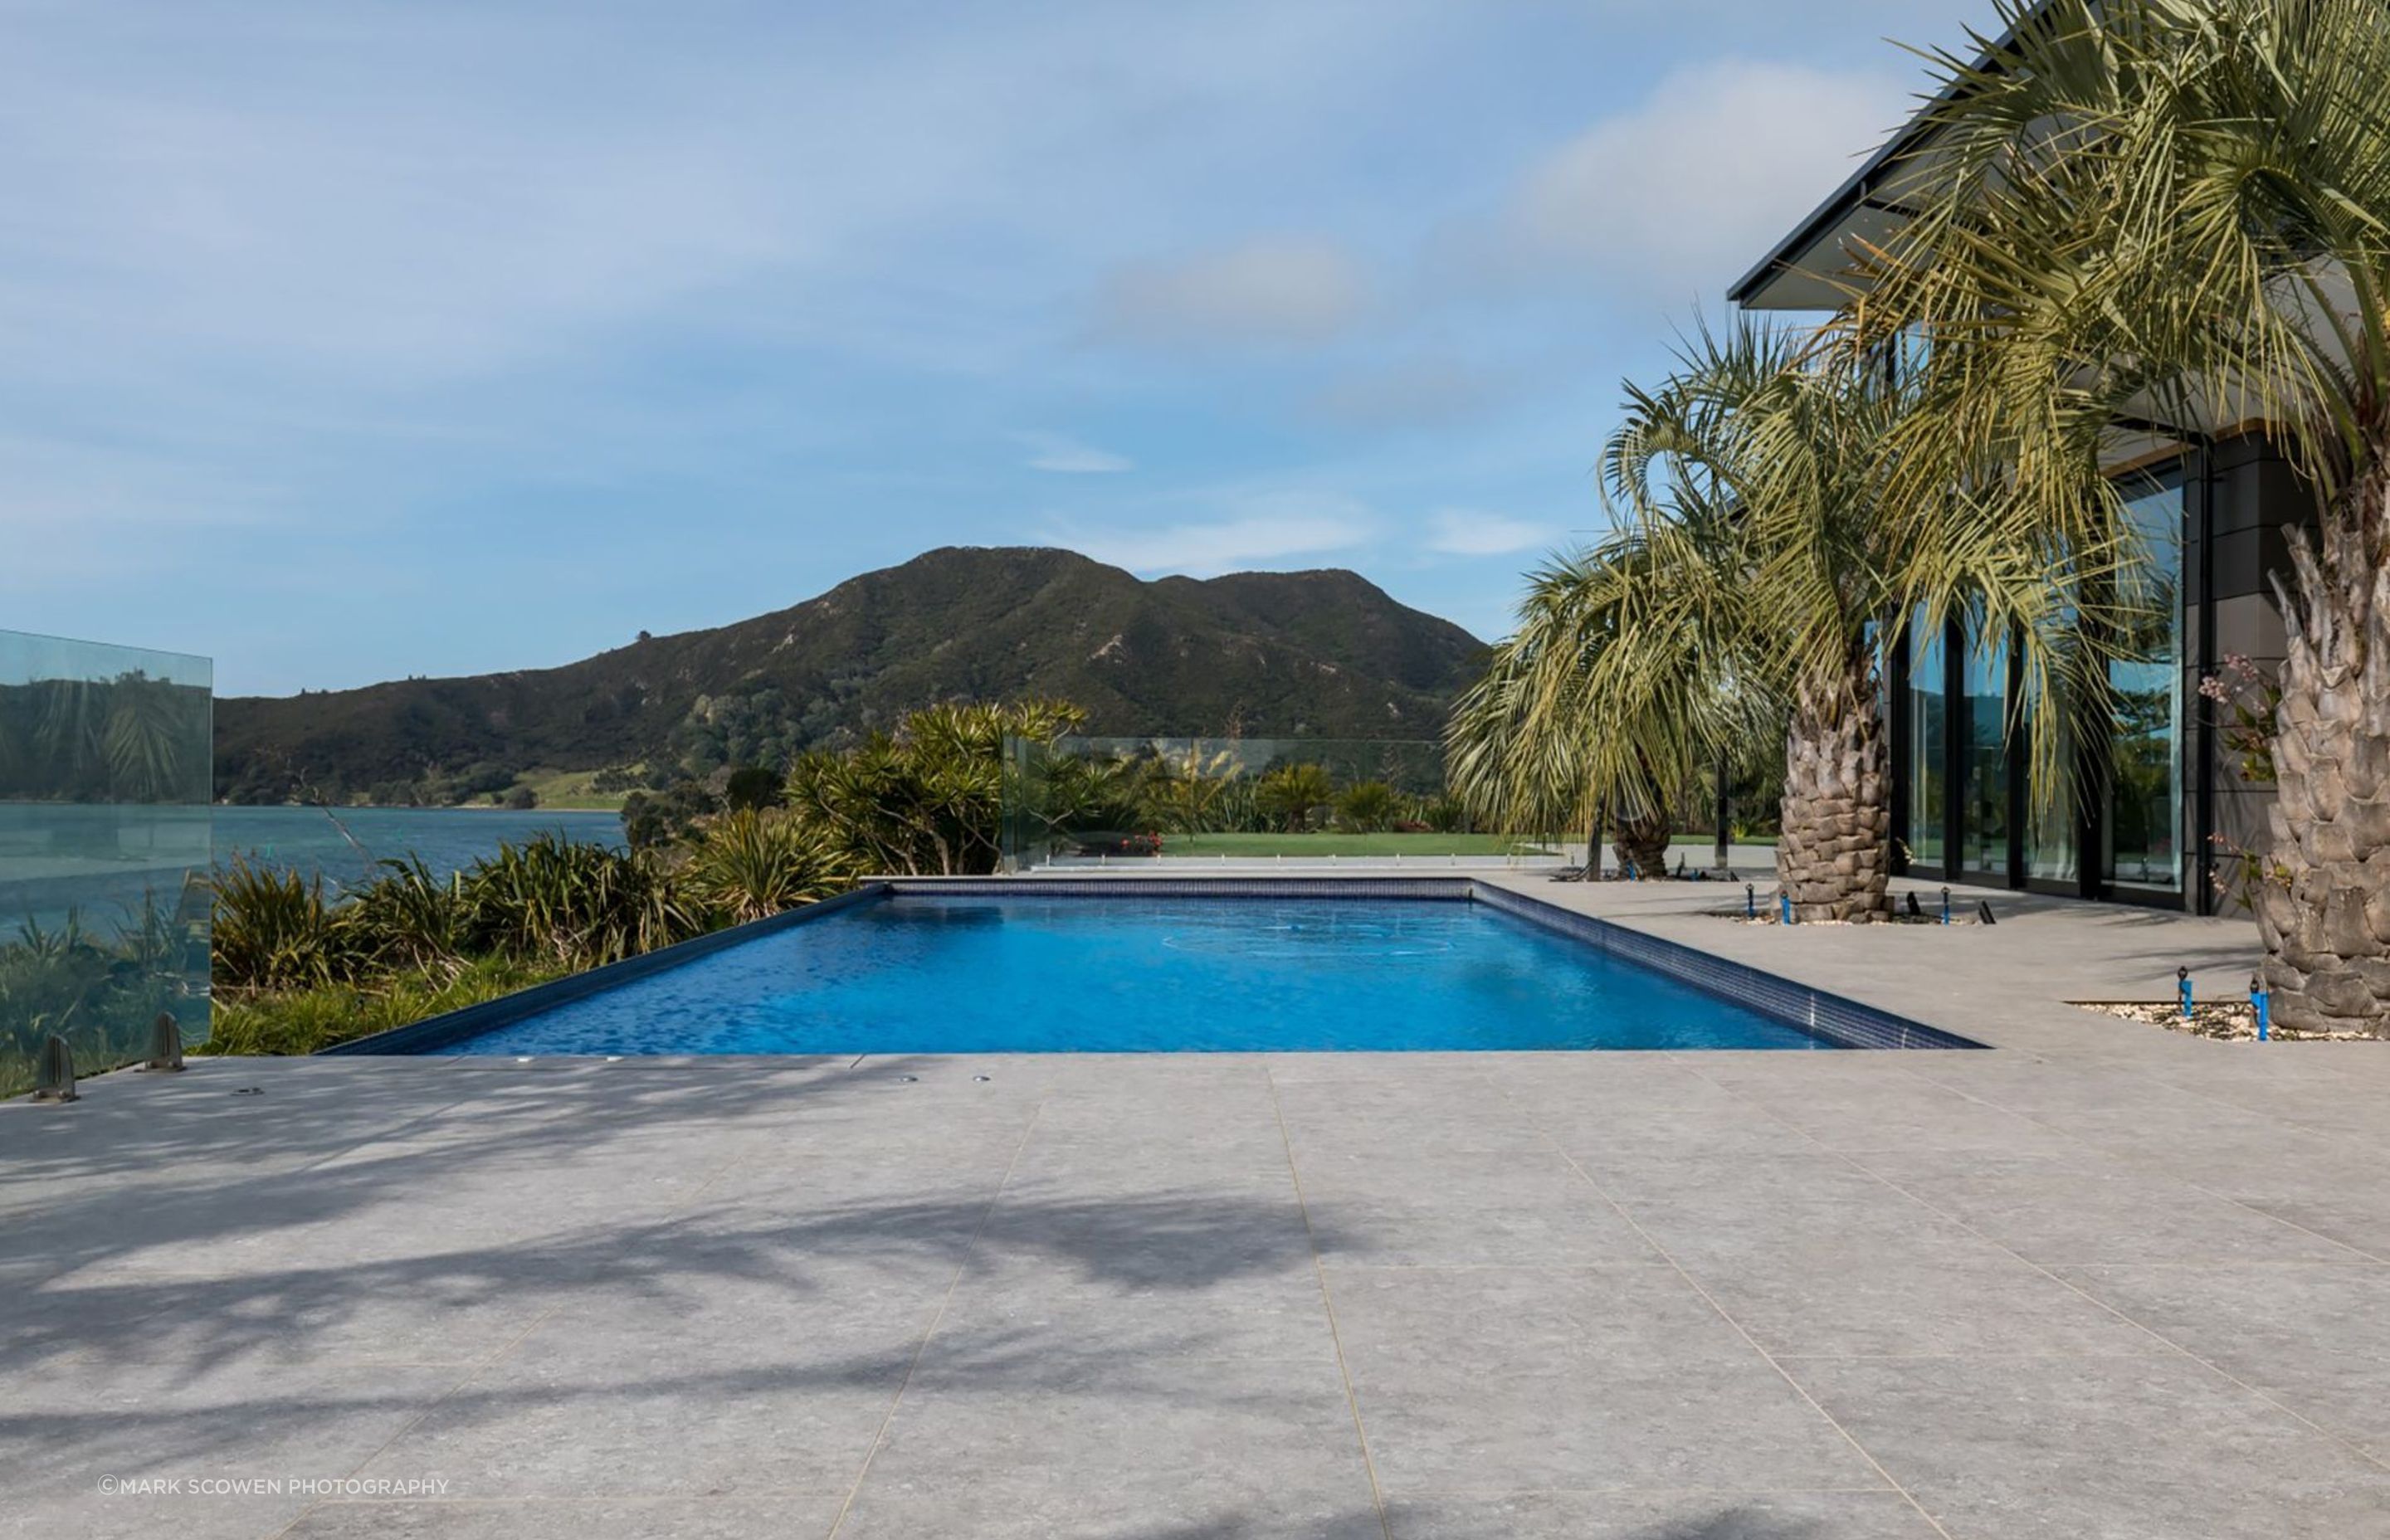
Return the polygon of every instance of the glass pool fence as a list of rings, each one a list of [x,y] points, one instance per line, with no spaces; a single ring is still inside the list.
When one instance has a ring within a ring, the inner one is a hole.
[[[66,1039],[78,1076],[145,1058],[158,1016],[172,1015],[186,1045],[208,1034],[212,667],[208,659],[0,631],[0,1097],[32,1088],[43,1046],[52,1034]]]
[[[1524,836],[1475,828],[1445,785],[1442,745],[1423,740],[1067,737],[1051,742],[1016,738],[1006,739],[1002,801],[1004,869],[1014,872],[1132,866],[1139,869],[1280,869],[1294,866],[1462,867],[1564,865],[1566,842],[1559,837]]]

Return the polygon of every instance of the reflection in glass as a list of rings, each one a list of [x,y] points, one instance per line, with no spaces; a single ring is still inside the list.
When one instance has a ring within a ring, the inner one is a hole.
[[[2052,758],[2058,771],[2047,785],[2036,779],[2028,788],[2025,839],[2026,873],[2030,879],[2057,882],[2075,881],[2079,874],[2076,848],[2076,807],[2074,769],[2077,749],[2071,718],[2061,707],[2049,705],[2029,687],[2024,708],[2029,718],[2049,710],[2061,712],[2049,725],[2058,739]]]
[[[2132,581],[2131,595],[2145,616],[2127,640],[2127,658],[2109,664],[2116,713],[2111,739],[2111,791],[2103,855],[2108,880],[2136,886],[2174,889],[2180,885],[2181,578],[2183,503],[2178,481],[2152,482],[2127,504],[2128,514],[2146,546],[2146,562]]]
[[[1005,743],[1002,791],[1005,866],[1011,871],[1136,857],[1230,861],[1311,855],[1372,861],[1423,857],[1543,860],[1559,864],[1561,836],[1582,841],[1583,829],[1550,830],[1552,841],[1518,831],[1476,830],[1446,786],[1444,747],[1435,741],[1071,737],[1048,744],[1014,738]]]
[[[1937,867],[1944,864],[1947,781],[1946,750],[1948,727],[1942,627],[1923,624],[1921,613],[1909,626],[1909,766],[1908,847],[1912,861]]]
[[[212,787],[212,665],[203,659],[0,632],[0,1097],[28,1088],[42,1044],[54,1033],[67,1039],[78,1074],[94,1073],[141,1056],[160,1013],[174,1016],[187,1043],[204,1038],[208,1025],[210,797]]]
[[[1972,621],[1968,627],[1970,643],[1964,663],[1966,736],[1962,747],[1966,789],[1962,826],[1964,843],[1960,865],[1966,871],[2006,876],[2008,862],[2010,797],[2005,714],[2009,661],[2007,637],[1981,638]]]

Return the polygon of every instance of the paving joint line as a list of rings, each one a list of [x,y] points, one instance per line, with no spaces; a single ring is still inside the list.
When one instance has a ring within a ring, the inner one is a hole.
[[[443,1405],[473,1383],[553,1317],[563,1306],[558,1303],[542,1311],[520,1331],[471,1365],[465,1374],[401,1424],[388,1437],[350,1469],[345,1479],[353,1479],[435,1412]],[[289,1522],[274,1534],[277,1540],[291,1534],[298,1526],[325,1505],[328,1498],[318,1497],[301,1509]]]
[[[2328,1429],[2153,1327],[2140,1321],[1961,1218],[1884,1175],[1836,1152],[1754,1098],[1742,1097],[1762,1113],[1816,1143],[1819,1149],[1941,1218],[1955,1225],[2066,1290],[2320,1436],[2348,1451],[2369,1465],[2390,1471],[2390,1458],[2376,1456],[2356,1442]],[[2344,1248],[2362,1257],[2354,1248]]]
[[[833,1540],[847,1520],[867,1479],[869,1469],[884,1444],[911,1381],[970,1266],[972,1257],[1046,1108],[1050,1094],[1042,1093],[1022,1129],[1003,1174],[990,1197],[957,1263],[955,1273],[921,1338],[854,1480],[824,1540]]]
[[[1944,1540],[1954,1540],[1934,1514],[1837,1418],[1700,1283],[1698,1279],[1561,1147],[1559,1141],[1538,1127],[1561,1160],[1650,1246],[1660,1254],[1692,1290],[1870,1465],[1883,1480],[1889,1489],[1899,1494]]]
[[[2164,1174],[2168,1179],[2248,1213],[2290,1228],[2370,1262],[2380,1264],[2390,1259],[2331,1237],[2222,1192],[2192,1179],[2170,1174]],[[2082,1140],[2066,1130],[2033,1113],[2008,1107],[1954,1085],[1943,1087],[1966,1099],[2004,1113],[2021,1118],[2083,1145],[2088,1150],[2112,1159],[2126,1160],[2139,1158],[2120,1156]],[[1805,1130],[1797,1130],[1824,1149],[1829,1149]],[[2217,1106],[2230,1106],[2234,1104],[2217,1101]],[[2245,1112],[2250,1110],[2235,1108]],[[1771,1110],[1767,1115],[1776,1116]],[[1870,1171],[1871,1175],[1880,1174]]]
[[[1304,1224],[1341,1379],[1344,1390],[1383,1540],[1393,1540],[1390,1518],[1343,1343],[1326,1266],[1320,1254],[1274,1072],[1265,1065],[1265,1074],[1286,1156],[1287,1166]]]
[[[1872,1453],[1766,1349],[1636,1217],[1575,1160],[1542,1123],[1533,1109],[1520,1102],[1506,1087],[1502,1094],[1521,1108],[1529,1124],[1568,1167],[1683,1280],[1687,1286],[1804,1400],[1880,1476],[1890,1490],[1897,1493],[1943,1540],[1954,1540],[1936,1518]]]

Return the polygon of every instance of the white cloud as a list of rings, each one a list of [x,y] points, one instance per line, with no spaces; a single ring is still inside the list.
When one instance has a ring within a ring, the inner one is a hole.
[[[1463,508],[1440,509],[1430,520],[1429,550],[1465,557],[1498,556],[1550,545],[1561,533],[1551,526],[1484,511]]]
[[[1737,276],[1779,237],[1834,188],[1907,112],[1906,84],[1895,77],[1730,59],[1671,73],[1635,109],[1602,121],[1545,158],[1526,177],[1510,212],[1506,242],[1513,260],[1571,270],[1615,290],[1690,296]]]
[[[1101,474],[1124,472],[1134,468],[1134,462],[1125,456],[1090,446],[1067,435],[1049,432],[1025,432],[1016,436],[1032,454],[1026,464],[1030,468],[1062,474]]]
[[[1348,549],[1366,544],[1376,533],[1376,523],[1366,506],[1350,497],[1333,494],[1279,492],[1234,496],[1232,516],[1219,520],[1185,521],[1150,529],[1090,531],[1059,528],[1048,531],[1046,542],[1071,547],[1099,560],[1139,573],[1175,572],[1202,577],[1246,568],[1276,566],[1291,559]]]
[[[1220,344],[1312,344],[1330,340],[1350,328],[1368,305],[1368,282],[1357,261],[1342,247],[1320,238],[1291,237],[1265,238],[1183,260],[1134,265],[1116,272],[1106,285],[1099,302],[1099,332],[1108,338],[1151,344],[1207,346]]]

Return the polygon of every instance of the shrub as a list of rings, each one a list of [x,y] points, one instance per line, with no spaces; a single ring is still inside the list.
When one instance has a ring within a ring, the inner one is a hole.
[[[452,973],[403,972],[295,990],[250,992],[216,999],[210,1039],[192,1051],[218,1055],[299,1055],[492,999],[560,977],[565,970],[533,966],[512,958],[485,957],[462,964]]]
[[[1390,785],[1375,780],[1359,783],[1348,789],[1337,802],[1338,815],[1346,828],[1358,832],[1381,832],[1392,827],[1402,810],[1403,799]]]
[[[727,813],[706,828],[693,852],[684,875],[693,896],[726,922],[739,923],[760,918],[826,897],[848,885],[853,874],[842,851],[826,832],[788,815],[748,808]]]
[[[782,779],[776,772],[761,766],[748,765],[732,769],[726,777],[722,794],[723,806],[733,812],[777,807],[785,801]]]
[[[379,862],[385,875],[357,891],[336,913],[336,921],[347,933],[352,956],[375,967],[425,970],[455,969],[472,944],[472,912],[464,893],[462,874],[453,874],[444,883],[433,878],[418,857]]]
[[[321,876],[303,876],[293,869],[254,866],[238,856],[212,878],[213,975],[217,984],[233,989],[296,987],[326,983],[343,973],[351,960],[348,930],[336,921],[334,908],[326,902]]]
[[[632,792],[625,800],[620,814],[627,842],[636,850],[657,848],[688,837],[701,820],[721,811],[719,801],[702,784],[686,779],[656,793]]]
[[[1429,800],[1420,809],[1420,820],[1428,830],[1438,833],[1466,832],[1469,822],[1466,808],[1458,798],[1445,795]]]
[[[1083,713],[1064,703],[1034,699],[1008,705],[941,705],[912,712],[890,734],[876,734],[856,749],[842,753],[816,751],[800,755],[792,766],[788,788],[790,805],[803,820],[828,832],[857,872],[983,874],[995,870],[999,854],[1003,739],[1014,736],[1049,743],[1079,724]],[[1130,789],[1123,788],[1123,805],[1134,806]]]
[[[475,863],[461,881],[476,950],[495,951],[519,959],[572,969],[600,966],[692,936],[710,927],[703,910],[676,891],[663,864],[646,852],[625,853],[543,833],[520,845],[502,844],[496,854]]]

